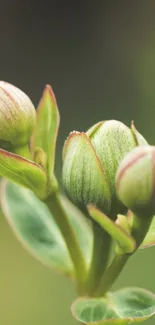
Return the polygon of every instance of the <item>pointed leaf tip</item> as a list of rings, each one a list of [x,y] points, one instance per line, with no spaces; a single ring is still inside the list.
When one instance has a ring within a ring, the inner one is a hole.
[[[33,134],[32,141],[32,151],[35,152],[35,148],[40,148],[44,151],[47,156],[47,174],[50,179],[53,175],[54,171],[55,157],[56,142],[57,138],[59,125],[60,121],[60,117],[58,108],[55,96],[53,91],[50,85],[46,85],[41,99],[37,110],[37,121],[35,129]]]
[[[62,154],[62,159],[64,160],[66,152],[67,152],[68,144],[69,146],[70,141],[72,138],[73,137],[77,135],[77,136],[81,136],[81,135],[85,133],[83,132],[75,131],[75,130],[71,132],[70,132],[67,138],[64,143]]]
[[[46,84],[45,88],[43,92],[43,96],[47,94],[47,92],[55,104],[56,107],[57,105],[57,103],[56,98],[54,92],[52,88],[49,84]]]

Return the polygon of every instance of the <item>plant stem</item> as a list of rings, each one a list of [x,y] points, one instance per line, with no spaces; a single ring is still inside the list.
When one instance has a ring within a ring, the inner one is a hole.
[[[96,296],[104,296],[105,294],[111,287],[117,278],[120,274],[128,259],[132,254],[136,251],[143,241],[150,226],[152,220],[151,216],[150,218],[145,218],[142,216],[134,215],[132,227],[132,232],[131,232],[136,241],[136,247],[135,251],[131,254],[120,255],[116,255],[112,263],[108,269],[104,273],[100,283],[100,286],[95,295]]]
[[[59,197],[58,194],[54,193],[46,199],[45,202],[52,214],[60,230],[65,242],[71,257],[75,270],[78,286],[78,290],[81,295],[84,291],[84,284],[86,279],[87,273],[86,265],[85,262],[83,254],[80,247],[73,229],[70,223],[67,215],[64,208],[63,207]]]
[[[112,263],[109,267],[105,272],[101,280],[99,289],[97,291],[95,295],[96,297],[100,297],[104,296],[107,291],[109,291],[109,290],[121,272],[127,261],[130,256],[130,254],[126,254],[124,255],[116,255]]]
[[[101,278],[102,275],[107,265],[109,257],[111,245],[111,238],[108,233],[103,230],[94,220],[93,223],[93,232],[94,236],[93,247],[92,258],[90,267],[88,277],[87,287],[88,295],[92,296],[93,294],[98,288]]]

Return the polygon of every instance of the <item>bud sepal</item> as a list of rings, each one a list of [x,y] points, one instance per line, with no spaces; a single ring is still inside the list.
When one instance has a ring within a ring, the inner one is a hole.
[[[104,209],[108,213],[110,209],[110,193],[108,185],[105,177],[103,168],[87,135],[85,133],[75,132],[77,131],[71,133],[65,143],[63,154],[63,182],[66,189],[68,195],[71,200],[76,203],[79,207],[84,208],[88,204],[92,202]]]

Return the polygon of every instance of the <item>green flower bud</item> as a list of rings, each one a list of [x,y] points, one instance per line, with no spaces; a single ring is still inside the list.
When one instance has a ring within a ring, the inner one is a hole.
[[[31,135],[35,124],[36,115],[34,106],[29,98],[26,94],[16,87],[6,82],[0,81],[0,148],[11,150],[13,148],[22,147],[28,144]]]
[[[154,198],[155,190],[155,147],[151,146],[141,146],[143,147],[136,148],[129,153],[122,161],[118,169],[116,177],[116,187],[118,196],[121,201],[125,205],[137,215],[143,215],[146,217],[150,217],[155,214],[155,196]]]
[[[132,122],[131,129],[126,126],[121,122],[113,120],[100,122],[92,127],[85,133],[75,132],[71,133],[65,143],[63,155],[63,181],[65,189],[70,199],[81,208],[85,207],[89,203],[95,204],[99,208],[106,214],[116,217],[116,214],[123,213],[126,208],[124,206],[118,199],[116,195],[115,184],[115,174],[120,162],[128,152],[138,145],[147,144],[146,140],[139,134]]]

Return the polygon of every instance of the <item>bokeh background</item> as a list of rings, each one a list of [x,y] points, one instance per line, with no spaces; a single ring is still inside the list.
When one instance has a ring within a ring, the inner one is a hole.
[[[155,5],[155,1],[145,0],[110,0],[92,1],[88,0],[68,1],[53,0],[49,1],[0,0],[0,79],[10,82],[18,86],[28,94],[36,106],[39,100],[45,84],[50,82],[55,92],[61,113],[61,126],[59,135],[57,155],[57,175],[61,180],[61,152],[64,140],[71,130],[85,130],[97,121],[111,118],[121,120],[128,125],[133,118],[137,127],[145,136],[151,144],[155,143]],[[75,324],[70,313],[69,307],[75,296],[74,288],[68,280],[43,267],[28,254],[20,245],[15,238],[3,217],[0,215],[0,324],[7,325],[57,325],[62,324],[71,325]],[[115,288],[132,285],[144,287],[155,292],[155,247],[136,253],[125,268],[121,277],[116,283]],[[146,325],[155,324],[155,318],[145,322]]]

